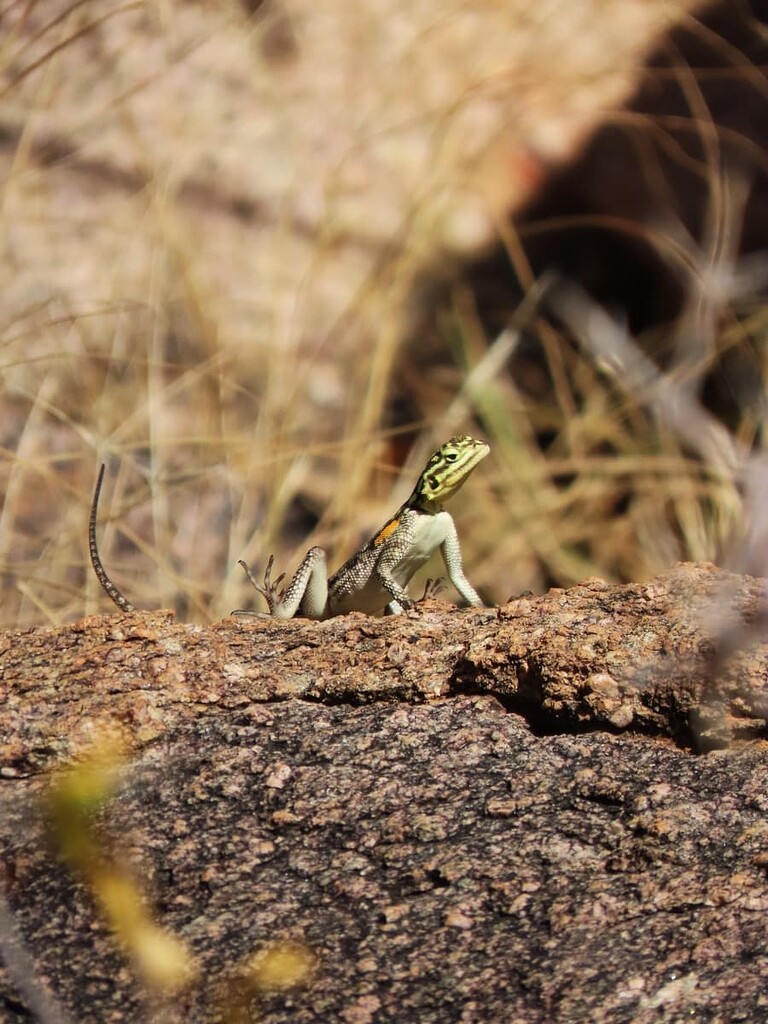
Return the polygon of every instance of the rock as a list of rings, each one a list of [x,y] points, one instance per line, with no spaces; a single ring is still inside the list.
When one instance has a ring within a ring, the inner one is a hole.
[[[454,610],[431,602],[415,614],[378,620],[355,614],[323,623],[228,620],[208,629],[175,623],[166,613],[94,617],[57,629],[5,633],[0,640],[2,752],[6,804],[0,834],[8,901],[38,981],[77,1021],[138,1021],[159,999],[143,991],[132,962],[95,908],[97,872],[112,863],[141,886],[151,922],[194,954],[195,980],[160,1003],[168,1021],[246,1020],[273,1022],[416,1020],[423,1022],[754,1020],[768,1014],[763,916],[768,909],[764,643],[746,644],[763,613],[763,581],[727,574],[708,565],[682,565],[646,584],[613,587],[598,581],[489,609]],[[73,757],[109,726],[129,744],[117,792],[93,820],[101,850],[96,867],[72,876],[53,849],[39,808],[61,759]],[[245,984],[245,965],[263,962],[273,943],[305,983],[296,987]],[[0,1020],[25,1020],[27,999],[8,974],[0,975]]]

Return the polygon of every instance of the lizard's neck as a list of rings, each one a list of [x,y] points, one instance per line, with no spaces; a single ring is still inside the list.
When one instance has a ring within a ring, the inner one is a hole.
[[[430,500],[423,495],[417,487],[401,508],[409,508],[426,515],[435,515],[442,511],[443,507],[441,503],[437,501]]]

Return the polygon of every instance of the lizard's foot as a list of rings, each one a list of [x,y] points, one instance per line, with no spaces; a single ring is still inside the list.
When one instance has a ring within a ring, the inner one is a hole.
[[[419,606],[425,601],[432,599],[444,588],[445,581],[443,577],[439,577],[434,579],[427,579],[425,585],[424,591],[421,597],[414,599],[406,596],[394,599],[386,606],[385,615],[401,614],[406,611],[418,611]]]
[[[445,577],[427,578],[425,585],[424,591],[421,597],[417,599],[416,604],[436,598],[438,594],[444,590],[445,586]]]
[[[272,569],[274,564],[274,555],[270,555],[266,566],[262,585],[258,583],[244,560],[239,560],[238,564],[243,568],[250,583],[265,599],[269,608],[269,614],[273,616],[275,607],[280,604],[284,596],[285,591],[280,589],[280,585],[285,577],[285,573],[281,573],[273,582],[271,578]]]

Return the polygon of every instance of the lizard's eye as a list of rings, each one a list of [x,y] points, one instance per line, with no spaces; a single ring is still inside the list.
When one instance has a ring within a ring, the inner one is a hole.
[[[454,452],[447,452],[445,456],[446,461],[451,463],[455,462],[458,457],[458,453]]]

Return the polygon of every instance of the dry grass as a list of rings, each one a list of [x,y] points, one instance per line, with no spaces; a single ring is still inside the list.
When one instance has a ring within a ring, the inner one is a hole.
[[[64,622],[109,605],[88,568],[86,516],[98,463],[108,462],[99,545],[111,573],[137,607],[173,607],[184,617],[205,621],[252,600],[236,559],[260,566],[272,550],[287,569],[310,543],[329,547],[332,564],[347,555],[407,493],[428,449],[453,431],[481,432],[494,450],[456,504],[470,577],[492,601],[552,580],[567,584],[587,576],[642,578],[680,557],[715,558],[742,523],[745,452],[762,444],[762,411],[747,403],[728,443],[737,454],[727,465],[718,446],[706,451],[657,414],[656,381],[645,392],[604,367],[593,349],[572,343],[580,328],[573,299],[559,327],[534,319],[553,388],[540,402],[521,392],[505,370],[517,333],[488,338],[472,297],[458,290],[444,336],[455,366],[413,382],[420,416],[402,431],[416,442],[407,451],[387,425],[392,376],[411,328],[414,285],[433,269],[488,247],[499,230],[525,293],[536,293],[520,240],[507,228],[506,213],[529,196],[552,161],[573,150],[602,113],[626,96],[653,35],[692,4],[575,4],[555,20],[547,4],[365,5],[340,20],[335,3],[267,2],[252,16],[235,3],[28,2],[4,7],[0,73],[6,109],[0,120],[4,293],[0,303],[2,355],[0,558],[3,626]],[[703,172],[712,183],[711,233],[695,245],[662,216],[648,230],[656,246],[686,267],[691,310],[655,347],[675,353],[666,382],[695,399],[700,381],[728,347],[747,348],[765,375],[758,345],[766,314],[751,304],[735,249],[742,181],[722,173],[704,111],[692,109],[691,125],[710,140]]]

